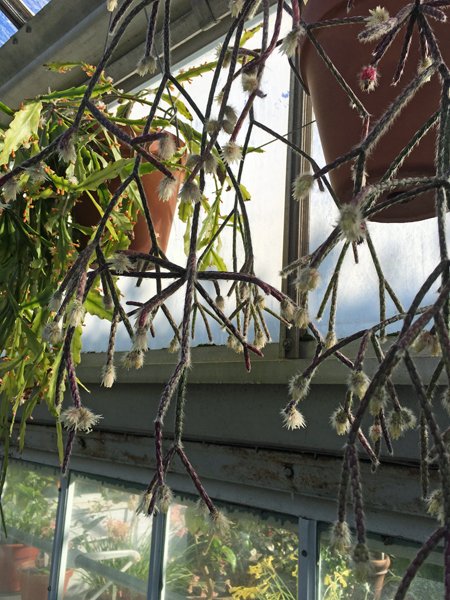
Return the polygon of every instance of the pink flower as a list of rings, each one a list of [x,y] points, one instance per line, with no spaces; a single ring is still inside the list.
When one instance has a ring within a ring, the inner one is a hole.
[[[359,75],[359,84],[362,91],[370,92],[374,90],[378,84],[379,73],[376,67],[370,65],[363,67]]]

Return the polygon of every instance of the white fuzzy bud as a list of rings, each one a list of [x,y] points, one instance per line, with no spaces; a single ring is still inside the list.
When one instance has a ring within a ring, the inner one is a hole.
[[[331,416],[330,421],[331,425],[338,435],[344,435],[348,433],[350,429],[350,424],[347,413],[342,406],[339,406]]]
[[[235,124],[227,119],[224,119],[222,122],[222,128],[224,132],[230,135],[233,133],[235,128]]]
[[[227,340],[227,347],[231,349],[238,354],[242,354],[243,352],[243,346],[241,342],[232,334],[230,334]]]
[[[238,162],[242,159],[242,149],[236,142],[230,141],[223,147],[222,152],[222,157],[225,163],[230,164]]]
[[[354,204],[346,204],[341,207],[340,212],[339,225],[341,229],[343,237],[350,243],[357,242],[365,237],[365,226],[360,207]]]
[[[231,123],[236,124],[238,117],[238,116],[235,110],[232,106],[228,105],[227,105],[224,110],[224,114],[226,119],[231,122]]]
[[[231,527],[234,524],[221,512],[216,510],[210,514],[210,518],[211,532],[216,535],[220,537],[224,537],[228,535]]]
[[[209,119],[206,124],[206,131],[211,135],[215,134],[220,129],[220,125],[217,119]]]
[[[145,352],[148,350],[147,331],[144,327],[138,327],[135,332],[133,340],[132,351]]]
[[[244,0],[230,0],[229,4],[229,8],[231,15],[233,18],[237,17],[242,10],[244,5]]]
[[[339,554],[344,555],[348,553],[352,543],[350,529],[348,525],[345,521],[336,521],[333,525],[330,531],[330,548],[335,552]]]
[[[363,371],[352,371],[348,379],[348,385],[351,392],[356,396],[361,399],[365,394],[370,383],[370,380],[367,376]]]
[[[283,299],[280,304],[280,309],[282,317],[288,321],[292,321],[294,317],[295,312],[296,308],[294,304],[294,303],[287,299]]]
[[[225,300],[222,295],[218,295],[215,299],[215,303],[218,309],[222,311],[225,309]]]
[[[136,350],[132,350],[125,354],[122,360],[123,366],[128,370],[133,368],[138,369],[142,368],[144,364],[144,352]]]
[[[436,518],[440,523],[444,523],[445,519],[445,514],[443,500],[443,496],[442,489],[435,489],[430,495],[427,499],[427,509],[428,513]]]
[[[106,0],[106,6],[108,11],[111,12],[115,11],[117,7],[118,3],[118,0]]]
[[[305,31],[303,27],[299,26],[292,30],[286,35],[281,44],[280,48],[280,52],[284,54],[289,58],[294,57],[297,49],[304,35]]]
[[[318,270],[314,268],[308,267],[303,268],[299,269],[297,277],[294,283],[300,292],[304,292],[311,291],[317,288],[320,280],[320,276]]]
[[[287,412],[284,408],[281,412],[281,415],[283,419],[283,426],[289,430],[294,430],[306,427],[306,423],[304,418],[301,412],[294,407],[291,407]]]
[[[217,169],[218,162],[215,156],[211,153],[205,158],[204,165],[204,169],[206,173],[211,174],[212,174],[216,173]]]
[[[63,423],[67,430],[71,431],[89,433],[102,417],[103,416],[94,414],[90,409],[83,407],[75,408],[77,407],[70,407],[63,412],[60,417],[60,421]]]
[[[172,354],[176,354],[179,350],[180,348],[180,344],[177,336],[175,335],[172,339],[170,343],[168,348],[168,352]]]
[[[19,191],[19,187],[18,182],[16,178],[13,177],[7,181],[3,186],[3,196],[5,203],[8,203],[15,200],[17,195]]]
[[[51,344],[52,345],[56,345],[62,341],[62,332],[61,328],[57,322],[52,321],[52,322],[47,323],[44,329],[42,334],[43,340]]]
[[[53,294],[49,301],[48,306],[49,311],[53,312],[57,312],[61,306],[62,299],[62,295],[60,293],[56,292],[57,293]]]
[[[72,135],[70,136],[64,135],[60,141],[58,146],[58,150],[59,156],[62,161],[66,163],[75,163],[77,155],[76,154],[76,150]]]
[[[314,176],[309,173],[303,173],[298,176],[295,181],[293,185],[293,198],[298,201],[304,199],[309,193],[313,186],[314,182]]]
[[[174,196],[177,192],[178,187],[178,183],[176,179],[169,177],[163,177],[160,182],[158,190],[158,194],[161,201],[166,202],[170,201]]]
[[[146,75],[151,75],[155,73],[157,69],[157,59],[152,55],[148,55],[150,56],[145,56],[140,59],[136,67],[136,71],[139,76],[143,77]]]
[[[67,314],[68,321],[71,327],[77,328],[82,325],[85,315],[85,309],[81,301],[75,298],[71,303],[68,309]]]
[[[201,194],[200,189],[194,181],[191,181],[184,184],[180,193],[180,199],[182,203],[196,203],[200,202],[201,198]]]
[[[133,269],[133,264],[129,257],[123,252],[117,252],[108,263],[111,267],[112,270],[119,274],[132,271]]]
[[[310,319],[308,309],[305,307],[300,307],[295,310],[293,317],[293,322],[296,327],[300,329],[306,329],[310,323]]]
[[[310,388],[310,378],[304,376],[301,373],[294,376],[290,379],[289,386],[289,392],[291,397],[294,401],[298,402],[304,399],[308,395]]]
[[[259,78],[258,73],[255,69],[251,71],[244,71],[241,76],[241,80],[242,86],[244,92],[252,93],[258,90],[259,86]]]
[[[101,385],[106,388],[111,388],[116,380],[116,370],[113,364],[108,364],[103,366],[102,373],[102,380]]]
[[[162,160],[170,160],[176,152],[177,148],[176,145],[175,140],[171,134],[166,134],[159,139],[159,145],[158,154]]]

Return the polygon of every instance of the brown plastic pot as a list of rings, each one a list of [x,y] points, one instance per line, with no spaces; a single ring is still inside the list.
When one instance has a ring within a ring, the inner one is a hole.
[[[26,568],[34,566],[36,558],[39,554],[39,549],[31,546],[27,546],[23,544],[0,544],[0,593],[19,592],[21,588],[20,581],[20,570]]]
[[[159,198],[159,185],[164,176],[160,171],[156,170],[141,176],[141,180],[144,190],[150,214],[160,248],[166,253],[177,204],[178,193],[186,172],[182,169],[171,171],[177,182],[177,187],[169,200],[164,202]],[[80,225],[92,227],[99,223],[100,217],[97,209],[91,200],[88,194],[83,194],[72,210],[75,221]],[[139,212],[133,230],[132,239],[128,251],[143,253],[147,253],[152,249],[152,245],[144,213]],[[112,195],[120,184],[120,178],[115,178],[109,182],[108,186]],[[147,145],[147,150],[156,155],[158,150],[158,141]],[[128,146],[121,145],[123,158],[128,158],[132,155]],[[87,243],[88,237],[80,234],[78,242],[82,249]]]
[[[371,93],[362,92],[359,87],[358,76],[362,68],[370,63],[372,50],[377,42],[366,44],[358,41],[357,36],[365,24],[356,24],[315,29],[314,34],[338,70],[372,116],[371,124],[375,123],[402,90],[416,75],[419,62],[419,40],[415,30],[404,74],[398,85],[392,86],[391,81],[396,69],[404,37],[404,29],[399,33],[379,64],[380,79],[377,88]],[[356,111],[350,107],[348,98],[329,71],[309,40],[305,36],[300,51],[300,67],[303,79],[309,90],[326,161],[331,162],[348,151],[360,142],[362,133],[362,122]],[[441,92],[439,77],[435,74],[430,82],[424,84],[375,147],[367,161],[368,183],[377,182],[401,150],[410,140],[416,132],[439,107]],[[380,4],[380,0],[358,0],[350,13],[346,12],[347,0],[309,0],[303,10],[302,17],[308,23],[349,16],[366,15]],[[391,207],[375,215],[372,220],[384,222],[404,222],[421,220],[435,215],[435,191],[420,195],[407,203]],[[399,178],[435,175],[434,157],[435,153],[436,129],[428,132],[405,161],[398,173]],[[342,202],[348,202],[352,196],[351,164],[347,163],[330,172],[331,185]],[[431,24],[437,37],[445,59],[450,61],[449,26],[432,20]],[[392,17],[405,5],[405,0],[392,0],[385,5]]]

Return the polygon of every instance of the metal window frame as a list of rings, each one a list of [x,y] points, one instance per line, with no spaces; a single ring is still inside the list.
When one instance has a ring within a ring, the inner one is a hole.
[[[12,22],[14,26],[20,29],[34,14],[25,4],[22,0],[0,0],[0,11]]]
[[[300,257],[309,254],[309,225],[310,205],[309,196],[299,202],[292,197],[292,186],[297,174],[311,170],[308,161],[291,150],[287,155],[286,174],[286,192],[283,243],[283,265],[287,265]],[[307,153],[310,153],[312,141],[312,106],[310,98],[299,86],[295,73],[291,71],[289,114],[289,132],[288,140]],[[301,354],[300,332],[295,328],[288,329],[280,326],[280,357],[285,358],[300,358]],[[291,275],[283,280],[283,291],[295,300],[298,300],[294,282],[295,276]]]

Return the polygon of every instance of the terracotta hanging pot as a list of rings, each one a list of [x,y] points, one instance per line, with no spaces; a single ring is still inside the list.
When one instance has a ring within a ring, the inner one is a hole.
[[[362,92],[359,87],[358,76],[362,68],[370,63],[375,43],[361,43],[356,37],[364,27],[363,23],[329,27],[315,29],[313,33],[345,80],[371,114],[371,124],[375,123],[403,89],[416,75],[420,59],[418,34],[414,32],[411,48],[403,76],[397,86],[390,85],[396,70],[404,38],[405,30],[400,31],[379,64],[380,77],[378,86],[370,93]],[[309,90],[326,161],[328,164],[360,143],[362,134],[362,121],[356,110],[351,108],[347,95],[340,87],[323,62],[313,45],[305,35],[300,50],[300,65],[302,76]],[[431,80],[423,85],[374,148],[367,161],[368,183],[375,183],[380,179],[404,146],[408,143],[417,131],[439,107],[441,92],[439,76],[435,74]],[[303,9],[302,16],[307,23],[350,16],[369,16],[369,9],[374,9],[380,4],[380,0],[358,0],[352,10],[347,14],[347,0],[309,0]],[[415,221],[435,216],[435,192],[419,195],[409,202],[394,206],[374,215],[373,220],[385,222],[398,222]],[[436,128],[427,133],[405,161],[397,174],[398,178],[427,176],[435,176],[434,158],[435,154]],[[341,202],[348,202],[352,196],[353,187],[350,162],[330,172],[331,184]],[[446,60],[450,61],[449,26],[433,21],[432,26]],[[384,5],[392,17],[406,4],[405,0],[391,0]],[[386,200],[384,196],[377,201]]]
[[[180,187],[184,179],[185,173],[184,169],[178,169],[171,172],[178,183],[174,192],[168,201],[162,201],[159,196],[159,185],[164,176],[160,171],[156,170],[141,176],[141,181],[144,189],[148,207],[160,248],[166,253],[177,204],[177,199]],[[72,212],[74,219],[78,224],[88,227],[96,226],[100,219],[99,213],[88,194],[83,194],[74,207]],[[139,211],[133,230],[131,242],[128,250],[132,252],[147,253],[151,250],[152,245],[144,213]],[[119,178],[115,178],[107,184],[112,195],[121,183]],[[121,153],[124,158],[130,158],[133,154],[128,146],[121,144]],[[158,155],[158,140],[147,145],[147,150],[153,154]],[[88,237],[82,234],[77,241],[82,249],[87,243]],[[173,134],[169,133],[175,140],[178,146],[182,144]],[[185,163],[184,155],[181,160],[181,164]]]
[[[39,554],[39,549],[31,546],[27,546],[23,544],[0,544],[0,594],[12,592],[13,593],[20,592],[20,570],[26,568],[34,566],[36,558]]]

